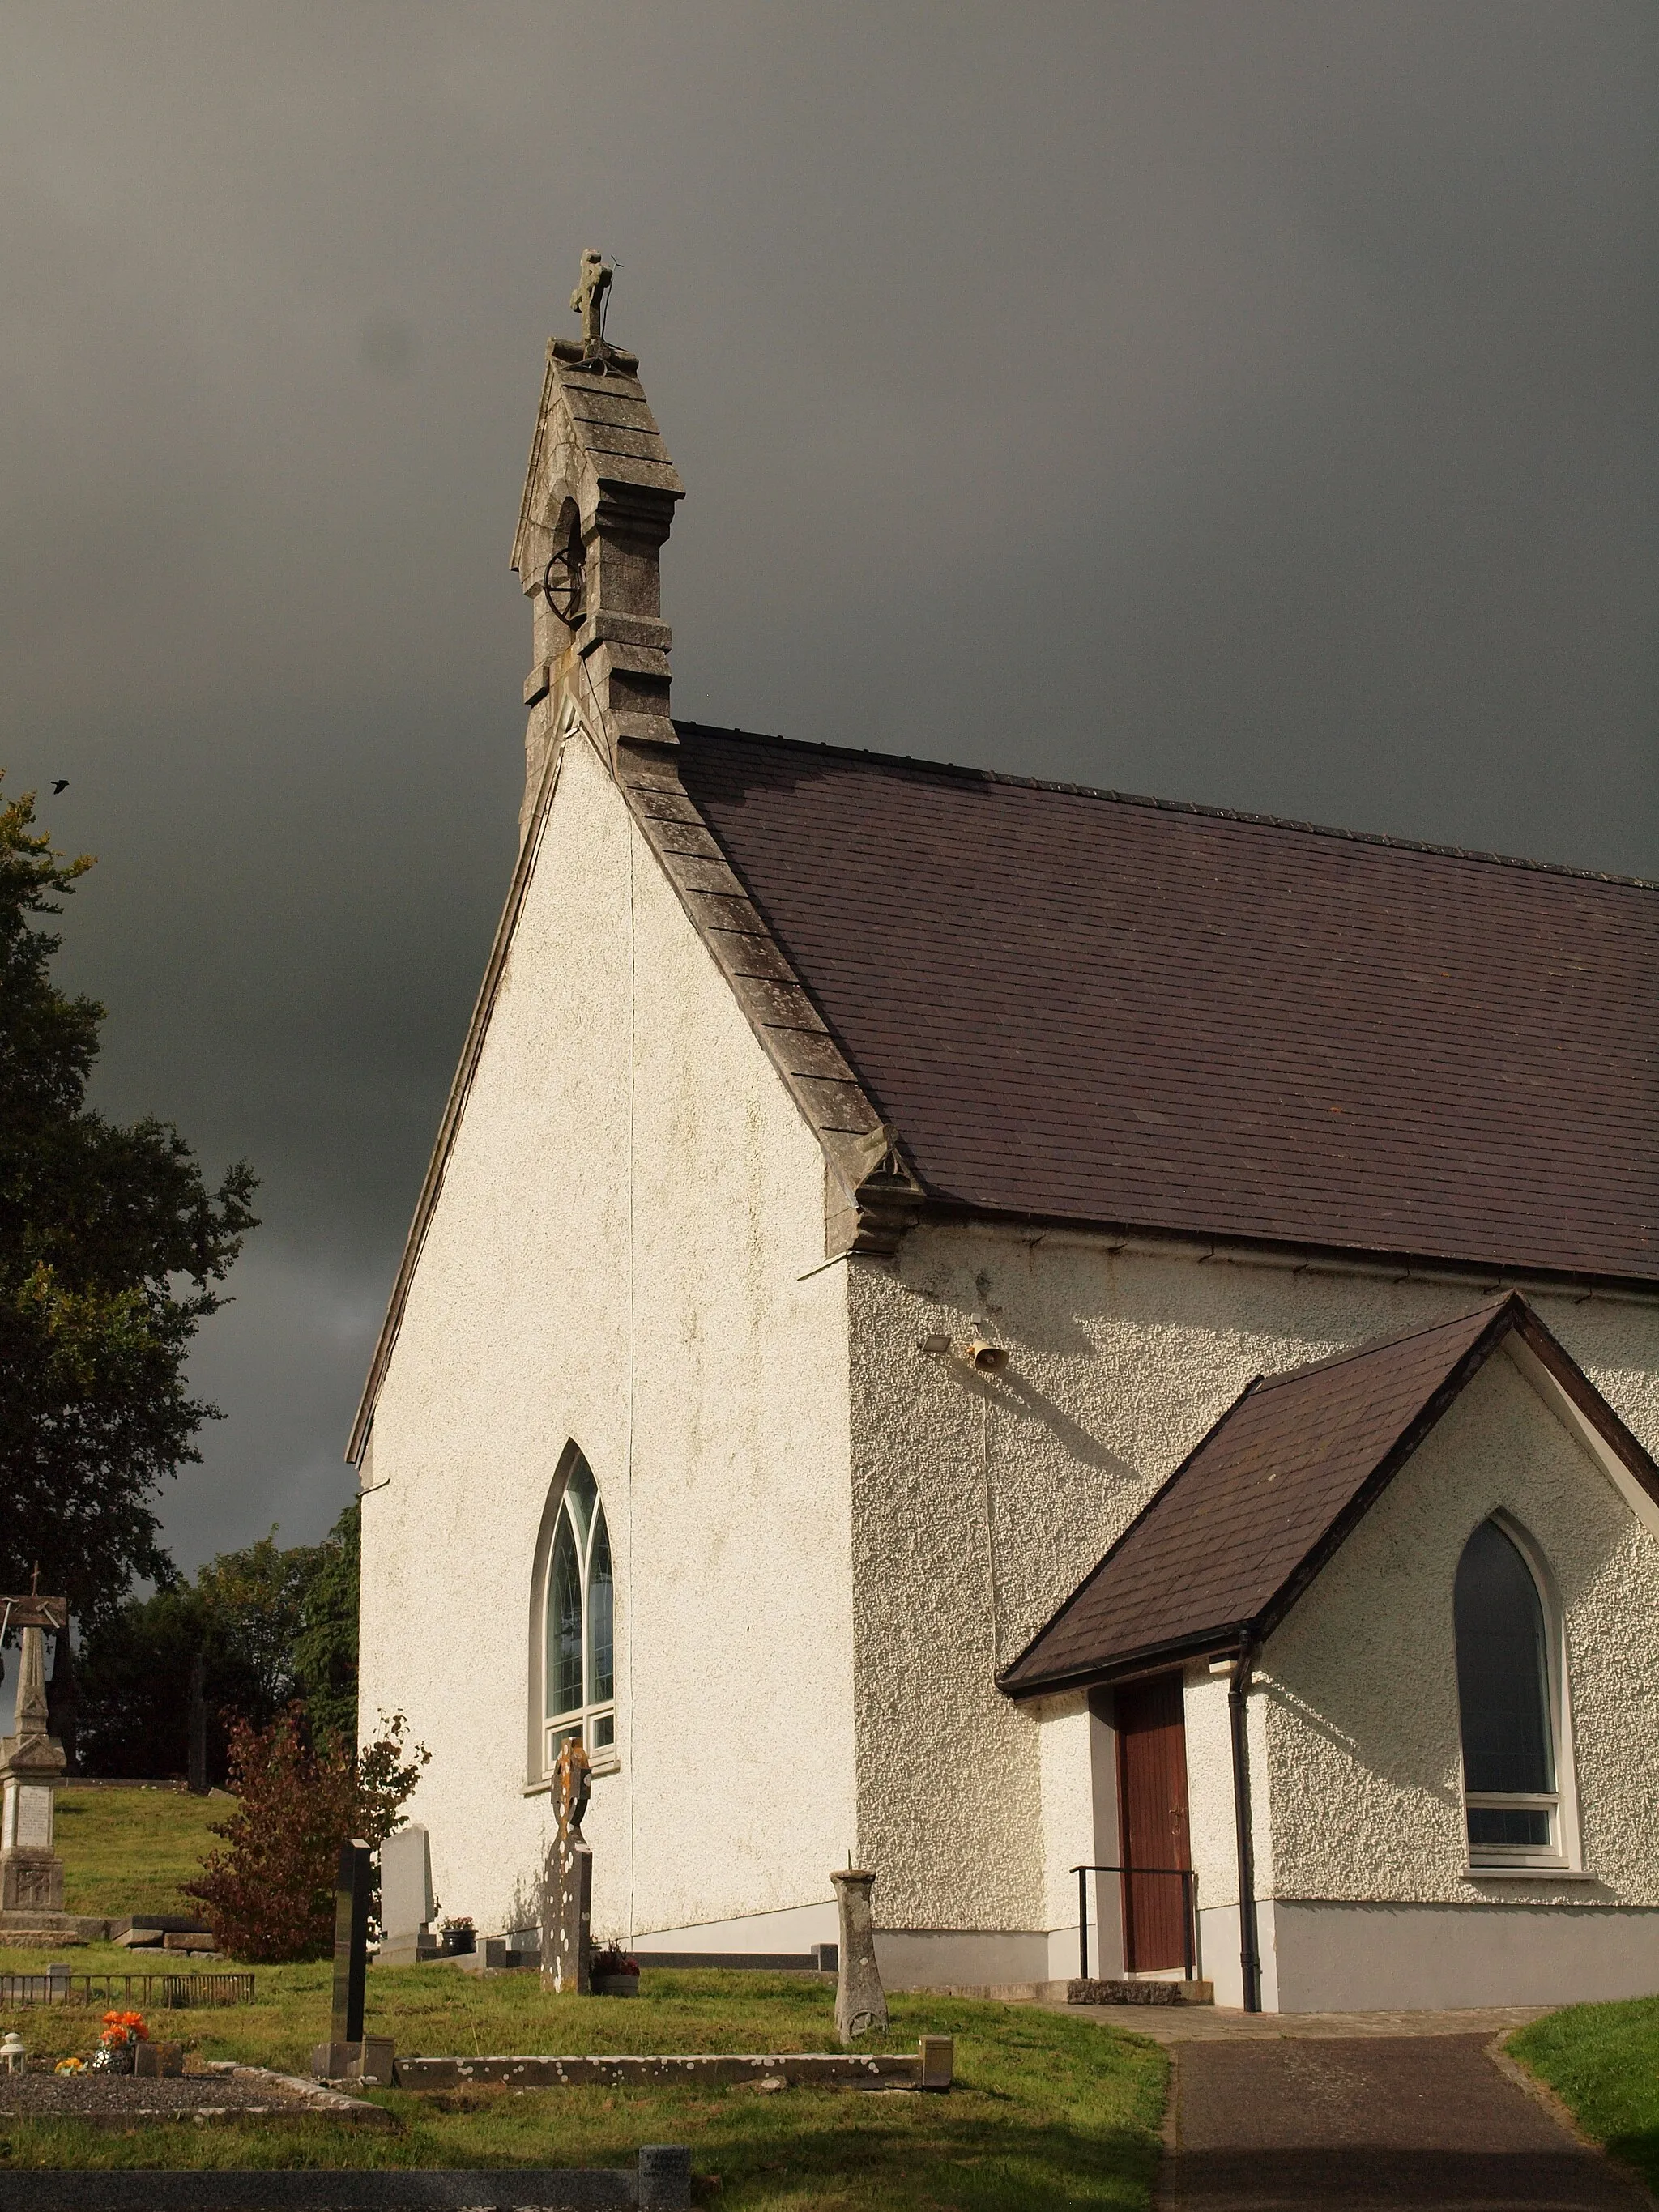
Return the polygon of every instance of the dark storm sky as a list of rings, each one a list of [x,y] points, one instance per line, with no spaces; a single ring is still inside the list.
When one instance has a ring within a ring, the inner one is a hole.
[[[280,1523],[287,1541],[317,1534],[350,1492],[343,1442],[513,857],[529,624],[507,560],[548,331],[575,330],[564,302],[585,245],[619,259],[611,334],[640,350],[647,391],[689,490],[664,567],[680,714],[1656,876],[1655,272],[1659,264],[1659,15],[1647,1],[1034,5],[236,4],[0,5],[0,362],[6,526],[0,545],[0,753],[14,787],[71,779],[46,817],[63,844],[100,856],[70,913],[64,973],[110,1006],[100,1103],[176,1119],[213,1167],[246,1152],[263,1174],[264,1218],[196,1367],[228,1414],[164,1506],[182,1564]]]

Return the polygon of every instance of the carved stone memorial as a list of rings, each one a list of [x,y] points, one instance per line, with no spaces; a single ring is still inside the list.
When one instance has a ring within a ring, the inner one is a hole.
[[[543,1988],[558,1993],[590,1993],[592,1853],[582,1837],[580,1823],[589,1801],[591,1784],[588,1759],[580,1739],[570,1736],[562,1745],[555,1768],[554,1799],[557,1826],[544,1856],[541,1884],[541,1964]]]
[[[872,1907],[873,1871],[849,1869],[830,1875],[837,1893],[840,1939],[836,2008],[836,2031],[843,2043],[888,2027],[889,2014],[874,1949]]]
[[[13,1920],[62,1913],[64,1888],[63,1865],[53,1849],[55,1791],[67,1763],[62,1745],[49,1734],[45,1664],[45,1634],[67,1634],[69,1616],[67,1599],[43,1597],[33,1589],[27,1595],[0,1600],[0,1630],[21,1630],[21,1655],[13,1735],[0,1739],[0,1911]]]

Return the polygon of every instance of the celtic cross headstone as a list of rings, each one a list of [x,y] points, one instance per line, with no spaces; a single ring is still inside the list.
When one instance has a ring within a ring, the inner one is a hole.
[[[556,1826],[544,1857],[541,1884],[540,1954],[543,1987],[558,1993],[587,1994],[590,1990],[592,1853],[582,1836],[580,1823],[588,1804],[591,1788],[589,1762],[580,1739],[571,1735],[562,1744],[554,1771],[554,1802]]]

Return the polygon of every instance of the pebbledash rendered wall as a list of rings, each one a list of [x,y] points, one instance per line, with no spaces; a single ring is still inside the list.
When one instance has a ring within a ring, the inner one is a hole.
[[[365,1465],[362,1717],[399,1708],[434,1755],[410,1812],[428,1825],[443,1905],[496,1927],[520,1919],[549,1825],[547,1796],[526,1785],[532,1587],[537,1535],[566,1443],[580,1443],[599,1478],[617,1558],[619,1760],[594,1783],[595,1929],[658,1948],[799,1952],[835,1933],[826,1875],[852,1851],[878,1870],[878,1952],[891,1983],[1024,1982],[1076,1968],[1075,1863],[1118,1856],[1110,1710],[1077,1694],[1014,1705],[994,1680],[1249,1379],[1473,1306],[1492,1289],[1478,1277],[1280,1265],[1176,1242],[1129,1247],[1097,1236],[926,1226],[891,1261],[823,1265],[823,1169],[819,1152],[592,752],[571,745],[380,1402]],[[1651,1650],[1659,1554],[1607,1482],[1504,1358],[1468,1394],[1267,1650],[1249,1717],[1266,2000],[1281,2005],[1529,2001],[1655,1984],[1639,1839],[1653,1832]],[[1566,1619],[1585,1881],[1549,1888],[1468,1882],[1460,1857],[1449,1577],[1469,1526],[1504,1504],[1550,1559]],[[1225,1679],[1188,1670],[1187,1726],[1194,1856],[1203,1911],[1203,1970],[1237,2001],[1237,1917]],[[1540,1312],[1650,1447],[1659,1446],[1659,1299],[1531,1293]],[[1008,1366],[988,1377],[919,1347],[929,1334],[1005,1345]],[[1095,1959],[1118,1964],[1111,1885]],[[1374,1667],[1345,1656],[1361,1628]]]
[[[1643,1498],[1639,1516],[1505,1351],[1487,1362],[1267,1646],[1262,1673],[1273,1864],[1273,1953],[1279,2007],[1296,2010],[1431,2003],[1525,2003],[1632,1995],[1659,1990],[1659,1873],[1651,1843],[1659,1825],[1659,1670],[1653,1662],[1659,1610],[1659,1510]],[[1457,1560],[1471,1531],[1494,1512],[1508,1521],[1540,1568],[1565,1653],[1567,1713],[1558,1750],[1568,1867],[1563,1875],[1467,1872],[1451,1603]]]
[[[579,739],[567,747],[543,843],[376,1413],[364,1474],[362,1718],[400,1708],[433,1757],[409,1812],[430,1828],[434,1883],[445,1908],[495,1929],[522,1920],[550,1817],[546,1792],[526,1794],[532,1566],[538,1529],[568,1440],[587,1455],[606,1510],[617,1573],[618,1763],[596,1777],[586,1832],[595,1850],[595,1932],[719,1948],[721,1922],[751,1918],[744,1948],[798,1950],[835,1932],[827,1875],[854,1844],[845,1276],[823,1261],[823,1158],[593,753]]]
[[[1074,1233],[1023,1234],[975,1224],[919,1230],[892,1261],[848,1266],[859,1855],[876,1869],[883,1965],[906,1982],[1011,1982],[1077,1971],[1076,1864],[1118,1858],[1111,1729],[1081,1692],[1014,1705],[994,1680],[1250,1379],[1479,1304],[1495,1287],[1479,1277],[1225,1258],[1200,1244],[1121,1245]],[[1638,1863],[1658,1811],[1651,1774],[1659,1545],[1505,1356],[1468,1391],[1267,1649],[1249,1711],[1256,1874],[1269,2007],[1513,2002],[1659,1985],[1659,1893]],[[1463,1880],[1449,1591],[1457,1555],[1474,1525],[1498,1505],[1534,1532],[1561,1586],[1576,1712],[1587,1868],[1598,1880],[1548,1887]],[[1225,1676],[1186,1670],[1189,1799],[1206,1973],[1222,2002],[1239,2002],[1237,1893]],[[1534,1307],[1650,1449],[1659,1446],[1659,1298],[1530,1291]],[[1113,1885],[1103,1883],[1094,1955],[1109,1972],[1120,1963]],[[980,1376],[958,1354],[976,1336],[1008,1350],[1006,1367]],[[1340,1656],[1363,1639],[1378,1661],[1358,1684]],[[927,1337],[950,1336],[951,1356],[923,1351]]]

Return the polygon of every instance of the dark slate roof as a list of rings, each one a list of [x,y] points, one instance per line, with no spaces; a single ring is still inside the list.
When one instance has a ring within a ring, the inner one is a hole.
[[[1659,889],[1649,884],[1467,853],[680,724],[683,781],[935,1201],[983,1212],[1613,1278],[1659,1279]]]
[[[1468,1314],[1250,1384],[1002,1678],[1004,1688],[1020,1693],[1100,1677],[1158,1654],[1211,1650],[1269,1632],[1497,1345],[1516,1330],[1645,1487],[1659,1492],[1659,1470],[1518,1293]]]

